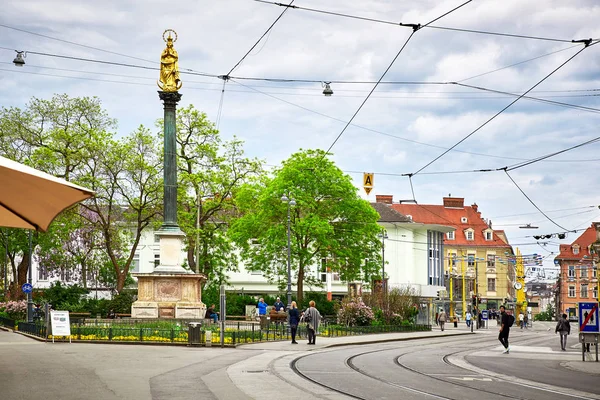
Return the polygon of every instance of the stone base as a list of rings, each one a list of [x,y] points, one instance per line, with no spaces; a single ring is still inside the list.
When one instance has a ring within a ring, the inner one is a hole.
[[[132,318],[167,318],[190,319],[200,319],[204,318],[206,311],[206,305],[201,302],[194,303],[186,302],[177,303],[147,302],[137,301],[132,304]]]
[[[132,304],[132,318],[184,318],[197,319],[205,317],[206,307],[201,300],[201,284],[206,279],[204,275],[198,274],[156,273],[148,274],[133,274],[138,280],[138,300]]]

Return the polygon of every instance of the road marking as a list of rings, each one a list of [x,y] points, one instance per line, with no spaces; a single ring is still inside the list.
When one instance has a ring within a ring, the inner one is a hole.
[[[476,377],[465,376],[461,377],[447,377],[450,379],[455,379],[465,381],[483,381],[490,382],[494,380],[492,378],[482,377]]]

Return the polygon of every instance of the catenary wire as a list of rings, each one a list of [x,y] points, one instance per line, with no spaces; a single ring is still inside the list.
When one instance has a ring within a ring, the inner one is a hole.
[[[573,231],[566,228],[565,228],[557,223],[538,207],[531,199],[521,188],[511,176],[507,170],[503,170],[509,178],[518,189],[533,206],[543,215],[551,222],[558,227],[562,229],[567,232]]]
[[[571,208],[560,209],[554,210],[550,210],[546,211],[547,213],[554,212],[570,211],[583,209],[590,208],[595,208],[600,206],[592,205],[588,205],[590,206],[586,206]],[[499,216],[489,217],[492,219],[497,219],[513,217],[519,216],[532,215],[539,214],[539,212],[530,212],[532,213],[528,213],[516,214]]]
[[[336,121],[343,123],[346,123],[346,121],[311,109],[297,104],[273,95],[232,79],[231,80],[235,83],[265,96],[314,114]],[[391,134],[356,124],[352,124],[351,126],[364,130],[393,138],[411,143],[418,144],[434,148],[438,148],[444,150],[449,148],[429,143],[422,142]],[[454,149],[451,151],[467,154],[490,158],[514,160],[521,161],[529,161],[530,159],[506,156],[502,156],[466,151],[458,149]],[[589,159],[585,160],[547,160],[544,162],[587,162],[600,161],[600,159]],[[406,174],[399,173],[395,174],[389,173],[390,176],[405,176]],[[432,174],[430,173],[420,173],[423,174]],[[464,171],[468,173],[472,171]]]
[[[407,25],[400,22],[389,21],[380,19],[359,16],[348,14],[317,9],[298,6],[289,6],[286,4],[262,0],[254,0],[252,1],[286,7],[290,7],[295,9],[312,12],[365,21],[391,25],[400,26],[405,26]],[[457,28],[429,25],[424,27],[446,30],[489,35],[511,37],[515,38],[530,39],[557,42],[572,43],[572,40],[552,38],[527,35],[523,35],[495,32]]]
[[[416,171],[413,175],[417,174],[425,169],[441,158],[453,149],[469,138],[480,130],[484,127],[490,122],[500,115],[533,89],[538,86],[578,55],[587,48],[597,43],[596,41],[594,44],[584,46],[577,52],[562,63],[556,68],[539,81],[529,89],[498,112],[491,117],[478,127],[448,149],[428,163]]]
[[[119,56],[155,64],[157,62],[150,60],[133,56],[104,49],[75,42],[70,41],[31,31],[26,30],[21,28],[18,28],[1,23],[0,22],[0,27],[2,27],[13,30],[45,38],[69,44],[81,47],[98,51]]]
[[[325,152],[323,157],[328,154],[338,141],[366,103],[379,84],[394,64],[397,59],[410,41],[411,39],[418,30],[448,15],[471,2],[473,0],[467,0],[467,1],[421,26],[420,24],[412,25],[413,30],[384,72],[352,116],[341,131],[334,140],[333,142]]]
[[[245,59],[271,30],[275,25],[279,21],[292,5],[295,0],[291,0],[287,7],[283,11],[268,28],[260,37],[255,43],[244,55],[231,69],[226,76],[229,76]]]

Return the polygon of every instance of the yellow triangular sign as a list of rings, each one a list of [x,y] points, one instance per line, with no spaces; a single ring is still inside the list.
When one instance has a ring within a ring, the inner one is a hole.
[[[368,196],[373,188],[371,187],[364,187],[364,189],[367,194]]]

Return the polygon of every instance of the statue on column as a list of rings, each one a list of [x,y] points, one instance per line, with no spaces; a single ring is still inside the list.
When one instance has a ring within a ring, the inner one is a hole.
[[[157,83],[160,89],[165,92],[176,92],[183,86],[179,76],[178,58],[178,54],[173,45],[177,38],[176,32],[168,28],[163,34],[163,39],[166,43],[166,47],[163,51],[161,55],[160,80]],[[172,37],[172,32],[175,36],[175,38]],[[168,37],[164,37],[168,32]]]

